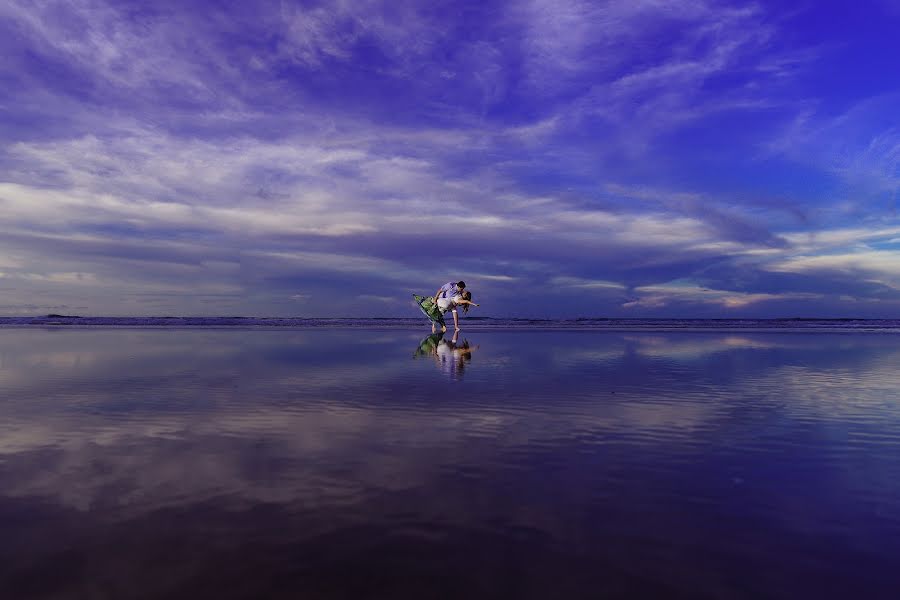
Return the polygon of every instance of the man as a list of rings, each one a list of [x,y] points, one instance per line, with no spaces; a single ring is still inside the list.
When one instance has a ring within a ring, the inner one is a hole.
[[[441,305],[440,299],[452,299],[454,296],[461,295],[465,289],[466,285],[464,281],[460,281],[455,283],[449,282],[440,287],[434,296],[434,303]],[[445,301],[445,305],[450,304]]]

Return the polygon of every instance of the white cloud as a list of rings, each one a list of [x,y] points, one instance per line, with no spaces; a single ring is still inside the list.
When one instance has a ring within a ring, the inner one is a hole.
[[[778,31],[755,2],[735,9],[707,1],[669,2],[615,0],[601,3],[536,0],[526,3],[513,3],[513,21],[525,23],[523,39],[526,82],[530,93],[546,99],[566,98],[552,114],[542,114],[532,125],[509,129],[511,134],[523,132],[525,141],[563,131],[583,130],[585,122],[604,121],[604,145],[613,157],[625,154],[633,158],[645,155],[659,136],[706,117],[731,111],[760,111],[781,104],[778,93],[791,72],[814,59],[814,49],[780,54],[770,42]],[[704,84],[714,76],[741,74],[741,82],[712,94],[704,93]],[[647,53],[646,46],[659,36],[668,40],[665,53]],[[593,83],[585,92],[584,81]]]
[[[555,276],[550,281],[550,285],[555,287],[574,288],[605,291],[604,290],[624,292],[626,288],[623,284],[613,281],[588,279],[569,276]]]
[[[339,1],[317,6],[304,6],[297,4],[281,3],[281,16],[285,34],[279,51],[305,67],[320,68],[329,60],[346,61],[352,58],[357,45],[363,43],[374,44],[384,53],[401,64],[421,58],[442,35],[441,23],[427,18],[425,7],[414,2],[397,1],[388,3],[369,0]]]
[[[358,298],[366,302],[376,302],[390,304],[398,303],[402,301],[400,298],[391,296],[383,296],[375,295],[366,294],[362,295],[359,295]]]
[[[11,0],[2,4],[0,13],[18,26],[19,31],[29,39],[30,47],[42,54],[66,61],[104,84],[118,88],[132,89],[162,86],[176,87],[182,96],[215,100],[217,94],[206,85],[211,69],[223,76],[236,76],[236,71],[227,59],[206,43],[207,37],[184,27],[185,23],[176,16],[126,14],[114,4],[81,0],[73,1],[27,2]]]
[[[712,305],[726,309],[741,309],[751,305],[764,302],[805,299],[809,300],[821,298],[820,294],[802,293],[754,293],[712,289],[695,285],[689,282],[674,282],[672,283],[637,287],[633,291],[638,297],[623,304],[624,308],[632,309],[637,308],[659,309],[672,305],[678,305],[682,307],[694,305]]]
[[[828,114],[805,107],[766,148],[771,155],[784,156],[799,163],[811,165],[838,176],[864,194],[862,201],[868,203],[870,193],[895,193],[900,186],[900,120],[895,109],[900,98],[896,92],[860,99],[842,114]],[[856,203],[851,203],[851,209],[855,209]]]
[[[42,141],[39,131],[8,140],[0,153],[0,223],[5,235],[0,263],[6,279],[47,290],[78,273],[92,275],[107,294],[183,293],[196,281],[198,293],[251,294],[257,289],[286,304],[293,288],[311,289],[301,278],[328,271],[340,278],[376,277],[410,287],[430,278],[435,257],[412,246],[430,238],[441,242],[448,259],[468,269],[467,279],[495,289],[518,289],[530,276],[557,277],[561,288],[619,291],[629,272],[653,271],[638,278],[644,282],[685,273],[702,259],[731,260],[745,268],[803,271],[862,268],[888,275],[885,264],[858,254],[874,243],[894,243],[900,230],[888,221],[853,227],[777,235],[784,226],[779,209],[761,209],[739,198],[668,189],[662,184],[610,184],[610,165],[636,157],[660,160],[649,151],[664,133],[725,110],[753,111],[778,103],[777,87],[793,69],[816,56],[815,49],[777,51],[776,23],[755,2],[735,9],[703,0],[673,3],[654,0],[593,2],[546,0],[508,3],[460,41],[455,22],[438,19],[425,4],[339,1],[316,6],[281,4],[226,13],[210,6],[201,18],[177,7],[133,14],[113,3],[88,1],[32,3],[14,0],[0,7],[26,49],[60,65],[97,95],[82,103],[64,87],[24,72],[15,105],[43,107],[44,115],[64,115],[61,127]],[[882,183],[894,183],[900,154],[896,128],[872,124],[891,102],[883,99],[861,104],[834,120],[812,114],[772,147],[784,156],[797,156],[816,146],[851,150],[834,171],[861,177],[880,170]],[[341,68],[350,64],[370,84],[391,95],[399,77],[414,116],[370,102],[353,104],[318,95],[322,66]],[[717,296],[721,306],[761,303],[765,295]],[[567,132],[585,136],[585,125],[598,128],[597,142],[568,139]],[[675,292],[650,291],[642,302],[665,303]],[[357,70],[360,46],[379,59]],[[611,280],[578,279],[570,273],[606,273]],[[862,139],[849,139],[860,123],[870,128]],[[823,253],[856,257],[844,260],[815,258]],[[663,49],[646,45],[661,36],[669,41]],[[308,306],[325,298],[314,288]],[[712,78],[721,89],[707,94]],[[846,198],[848,212],[859,202]],[[465,238],[465,247],[446,242]]]
[[[270,268],[286,268],[295,274],[319,272],[328,272],[334,275],[339,274],[376,274],[385,279],[401,280],[407,282],[426,281],[434,276],[426,269],[413,269],[400,262],[356,254],[301,251],[273,251],[249,250],[244,253],[245,262],[254,259],[256,263],[264,263]]]
[[[775,271],[796,272],[836,271],[850,274],[867,273],[874,275],[881,275],[893,278],[900,278],[900,251],[894,250],[872,250],[812,256],[797,256],[770,263],[767,268]]]
[[[520,279],[519,277],[509,276],[511,275],[497,274],[471,273],[473,274],[467,275],[470,281],[481,281],[502,282],[507,283],[516,281]]]

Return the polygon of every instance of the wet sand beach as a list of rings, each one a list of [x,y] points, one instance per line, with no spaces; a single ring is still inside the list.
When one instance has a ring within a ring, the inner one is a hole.
[[[718,330],[711,331],[467,330],[454,340],[409,328],[24,328],[0,328],[0,590],[8,598],[195,597],[237,598],[446,597],[623,597],[709,598],[892,597],[900,581],[900,341],[896,333]]]

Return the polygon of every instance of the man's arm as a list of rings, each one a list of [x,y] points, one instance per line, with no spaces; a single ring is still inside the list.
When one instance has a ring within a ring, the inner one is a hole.
[[[446,291],[447,289],[448,284],[444,284],[437,290],[434,296],[434,300],[436,304],[442,292]]]

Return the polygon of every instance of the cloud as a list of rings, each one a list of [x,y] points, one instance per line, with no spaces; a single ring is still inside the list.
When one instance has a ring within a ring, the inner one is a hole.
[[[472,281],[500,282],[509,283],[517,281],[520,278],[502,274],[471,273],[473,274],[467,276]]]
[[[720,245],[718,249],[735,251],[742,242],[769,247],[781,247],[787,244],[783,236],[771,230],[772,217],[781,211],[768,210],[762,213],[754,206],[747,207],[736,206],[731,198],[716,198],[704,194],[657,189],[642,185],[623,185],[610,183],[605,186],[605,190],[616,196],[641,201],[669,213],[674,213],[701,220],[705,225],[719,233],[725,243],[730,242],[736,244],[729,248]]]
[[[129,92],[140,90],[158,100],[175,95],[180,99],[192,102],[214,102],[221,100],[209,84],[211,71],[223,79],[235,81],[239,75],[210,34],[210,18],[187,18],[188,14],[175,12],[161,6],[154,9],[132,10],[111,3],[80,1],[73,2],[55,2],[38,3],[13,1],[4,4],[3,12],[16,39],[24,39],[33,56],[12,55],[24,62],[30,60],[54,67],[66,77],[50,85],[54,88],[76,79],[84,94],[96,101],[103,101],[102,94],[114,94],[121,99]],[[44,76],[39,72],[27,74],[18,72],[23,79],[41,80]]]
[[[366,302],[374,302],[385,303],[390,304],[399,302],[401,299],[397,297],[387,296],[372,295],[368,294],[364,294],[359,296],[360,299]]]
[[[900,252],[896,251],[880,250],[882,251],[861,251],[838,254],[829,254],[813,256],[797,256],[778,262],[770,264],[769,269],[791,272],[820,271],[835,271],[866,274],[873,276],[885,276],[900,284]]]
[[[794,75],[816,67],[820,48],[780,35],[795,19],[763,4],[715,2],[486,2],[459,9],[408,2],[263,3],[197,7],[173,4],[139,8],[81,0],[67,3],[6,2],[0,32],[7,86],[0,88],[0,176],[0,269],[15,286],[9,303],[72,304],[114,314],[208,310],[224,313],[295,314],[297,288],[310,296],[301,306],[312,315],[354,314],[366,306],[359,287],[419,291],[445,279],[464,278],[502,306],[525,308],[513,299],[531,291],[534,281],[555,281],[551,299],[536,298],[527,310],[576,314],[617,312],[639,288],[645,292],[627,311],[651,307],[752,308],[814,292],[839,303],[839,295],[882,297],[893,281],[873,257],[843,264],[816,257],[876,252],[899,232],[887,211],[873,216],[860,212],[873,188],[885,194],[894,182],[896,133],[886,110],[892,96],[861,100],[842,114],[811,110]],[[807,184],[791,173],[802,156],[848,183],[836,193],[818,178]],[[721,291],[722,296],[673,292],[673,280]],[[807,110],[785,133],[782,123]],[[191,290],[216,302],[190,301]],[[76,275],[92,277],[93,295]]]
[[[711,305],[728,310],[742,309],[757,303],[768,303],[791,300],[817,300],[821,295],[806,293],[751,293],[712,289],[701,287],[685,282],[673,282],[661,285],[635,287],[634,292],[638,297],[623,304],[624,308],[631,309],[642,308],[659,309],[671,306],[700,305]]]
[[[823,252],[852,246],[882,242],[892,244],[891,240],[883,240],[900,232],[900,226],[895,226],[891,224],[874,222],[867,227],[849,227],[814,230],[803,232],[787,232],[782,235],[797,252]]]
[[[312,6],[299,4],[281,3],[281,18],[285,27],[280,50],[305,67],[321,68],[329,63],[350,61],[359,58],[359,53],[367,47],[375,47],[388,59],[400,64],[423,59],[441,38],[441,22],[416,2],[389,2],[364,0],[355,2],[337,2]]]
[[[627,288],[623,285],[614,281],[594,280],[568,276],[556,276],[550,282],[551,285],[559,287],[567,287],[603,291],[623,291]]]
[[[821,109],[807,108],[798,114],[769,146],[770,153],[787,157],[797,162],[811,165],[826,171],[865,193],[866,201],[871,194],[895,194],[900,187],[900,120],[893,109],[900,98],[895,92],[867,97],[858,101],[841,113],[831,114]]]
[[[604,245],[651,246],[656,250],[672,245],[693,245],[702,250],[720,242],[714,230],[695,218],[677,217],[663,211],[629,214],[579,206],[559,197],[532,198],[506,192],[503,202],[486,202],[494,196],[491,187],[504,184],[502,176],[481,174],[471,179],[448,178],[446,165],[414,156],[384,155],[377,153],[374,140],[366,140],[358,132],[349,140],[264,142],[240,137],[224,145],[184,140],[149,130],[125,137],[75,139],[70,142],[20,143],[8,151],[21,164],[28,164],[30,171],[12,169],[10,177],[25,182],[31,171],[54,172],[58,183],[50,189],[19,183],[0,184],[0,195],[9,221],[26,230],[52,233],[77,224],[80,228],[110,234],[123,227],[123,234],[164,232],[189,244],[196,233],[204,241],[223,237],[250,253],[264,251],[274,236],[282,244],[317,237],[357,237],[361,234],[398,235],[414,227],[424,235],[454,228],[468,236],[510,235],[525,230],[552,240],[560,235],[582,247],[597,246],[599,234]],[[384,140],[384,129],[372,134]]]
[[[757,3],[747,3],[735,8],[719,2],[656,3],[650,2],[563,3],[548,1],[524,3],[519,16],[527,23],[524,54],[528,71],[527,89],[555,109],[550,115],[544,114],[540,121],[545,143],[553,133],[571,136],[574,130],[590,129],[603,143],[594,145],[592,154],[624,154],[633,158],[650,156],[662,137],[697,122],[732,112],[748,116],[790,104],[785,93],[785,75],[803,67],[816,57],[811,48],[801,52],[782,48],[776,39],[777,25]],[[654,39],[667,39],[665,53],[647,49]],[[536,130],[523,128],[530,136]]]

